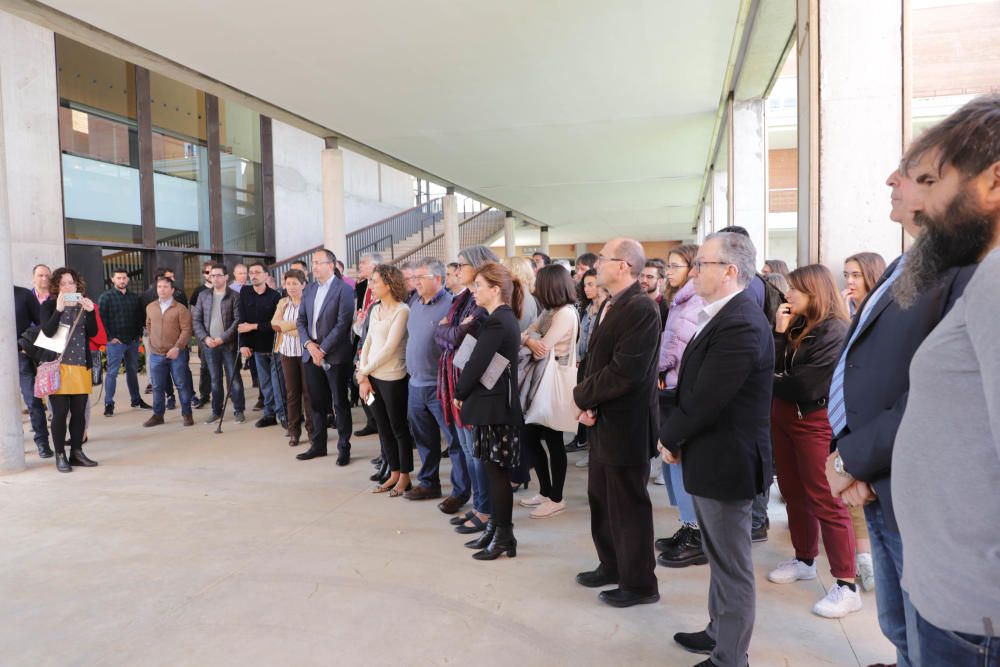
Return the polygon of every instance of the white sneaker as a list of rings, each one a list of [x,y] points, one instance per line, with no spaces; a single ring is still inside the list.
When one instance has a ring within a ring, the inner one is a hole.
[[[655,475],[652,480],[653,484],[658,485],[664,485],[665,483],[663,474],[661,469],[659,474]]]
[[[810,580],[816,578],[816,570],[815,563],[808,565],[796,559],[779,563],[777,567],[768,574],[768,578],[771,582],[781,584],[792,583],[799,580]]]
[[[825,597],[816,603],[812,609],[813,613],[826,618],[841,618],[851,613],[861,611],[863,604],[860,594],[845,586],[834,583]]]
[[[589,463],[589,452],[583,455],[583,457],[575,463],[575,467],[580,468],[584,468],[588,467]]]
[[[540,494],[536,494],[536,495],[530,498],[520,500],[519,504],[524,507],[537,507],[542,505],[545,503],[550,502],[548,498]]]
[[[550,500],[547,500],[529,514],[532,519],[541,519],[550,517],[563,512],[566,508],[566,504],[564,500],[559,502],[554,502]]]
[[[868,592],[872,591],[875,587],[875,576],[873,566],[872,555],[869,553],[862,553],[856,555],[856,574],[863,589]]]

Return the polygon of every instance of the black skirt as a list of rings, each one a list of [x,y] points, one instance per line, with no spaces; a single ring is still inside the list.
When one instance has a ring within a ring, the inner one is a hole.
[[[475,427],[473,454],[476,458],[486,462],[492,462],[503,468],[516,468],[520,467],[521,455],[520,428],[509,425],[485,425]]]

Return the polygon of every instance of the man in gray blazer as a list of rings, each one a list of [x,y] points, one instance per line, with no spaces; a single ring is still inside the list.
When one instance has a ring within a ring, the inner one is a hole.
[[[304,345],[303,362],[305,379],[311,402],[311,414],[314,427],[310,449],[296,456],[300,460],[308,460],[327,455],[327,430],[324,426],[332,405],[335,409],[339,439],[337,465],[344,466],[350,462],[350,440],[352,421],[347,392],[353,369],[353,347],[351,343],[351,329],[354,311],[354,292],[344,281],[334,275],[335,257],[333,252],[324,249],[314,252],[312,259],[312,272],[314,279],[305,289],[297,322],[299,339]]]

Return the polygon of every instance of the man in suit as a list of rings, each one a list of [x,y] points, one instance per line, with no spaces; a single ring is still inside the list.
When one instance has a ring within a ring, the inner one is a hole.
[[[590,461],[588,471],[588,497],[591,513],[591,530],[600,563],[595,570],[578,574],[576,580],[585,587],[599,587],[618,584],[618,588],[601,592],[598,598],[612,606],[623,607],[659,601],[654,559],[652,509],[647,490],[650,460],[655,454],[658,426],[656,387],[660,321],[655,303],[644,294],[637,281],[645,262],[643,247],[635,240],[619,238],[606,243],[597,259],[597,282],[611,293],[589,342],[585,375],[574,391],[574,402],[580,410],[580,422],[589,427]]]
[[[735,233],[719,233],[709,236],[701,246],[690,271],[697,293],[708,303],[699,317],[699,326],[683,356],[679,372],[676,409],[672,411],[661,432],[667,436],[660,451],[668,464],[683,461],[684,485],[692,498],[711,572],[708,606],[710,621],[704,632],[675,634],[674,639],[688,651],[712,655],[697,667],[745,667],[755,616],[755,587],[751,548],[752,501],[771,481],[770,413],[774,363],[774,338],[766,317],[747,288],[755,276],[756,251],[749,238]]]
[[[871,540],[877,588],[876,600],[881,631],[896,646],[898,666],[920,665],[916,639],[917,615],[900,583],[903,569],[903,546],[895,518],[891,490],[893,446],[908,398],[910,361],[925,338],[934,329],[962,293],[976,267],[950,268],[934,285],[918,294],[908,309],[899,305],[894,284],[904,277],[909,257],[904,255],[892,263],[856,313],[831,384],[829,410],[835,449],[827,461],[827,476],[832,492],[848,505],[863,506]],[[891,220],[900,223],[909,234],[918,239],[924,229],[915,222],[915,212],[921,209],[927,186],[897,169],[886,180],[891,189]]]
[[[19,374],[19,381],[22,397],[28,410],[36,446],[40,458],[51,458],[53,453],[49,445],[47,421],[43,402],[34,396],[34,386],[36,371],[34,361],[18,348]],[[18,340],[29,327],[40,325],[40,307],[38,299],[32,291],[22,287],[14,286],[14,295],[16,330]]]
[[[327,429],[321,426],[326,423],[331,407],[335,407],[337,427],[339,437],[337,465],[346,467],[350,460],[350,441],[352,422],[347,392],[353,369],[353,347],[351,343],[351,330],[355,301],[354,294],[348,285],[334,275],[335,256],[331,251],[323,249],[314,253],[312,259],[312,273],[315,280],[305,288],[297,324],[299,339],[304,345],[303,361],[306,384],[311,400],[312,423],[317,426],[313,431],[310,449],[296,456],[300,460],[308,460],[327,455]]]

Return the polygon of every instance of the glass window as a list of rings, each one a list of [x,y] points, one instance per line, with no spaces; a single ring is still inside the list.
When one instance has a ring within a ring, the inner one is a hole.
[[[135,69],[131,64],[56,34],[56,56],[59,98],[59,123],[63,173],[64,208],[67,238],[133,243],[142,241],[139,191],[138,142],[134,85]]]
[[[211,246],[210,226],[207,134],[205,114],[205,93],[158,74],[150,72],[151,117],[153,129],[152,148],[157,245],[163,247],[186,248],[207,248]]]
[[[220,158],[222,194],[223,244],[225,251],[265,252],[265,247],[261,189],[262,183],[260,123],[260,114],[236,103],[219,100],[220,125],[219,129],[221,153]]]

